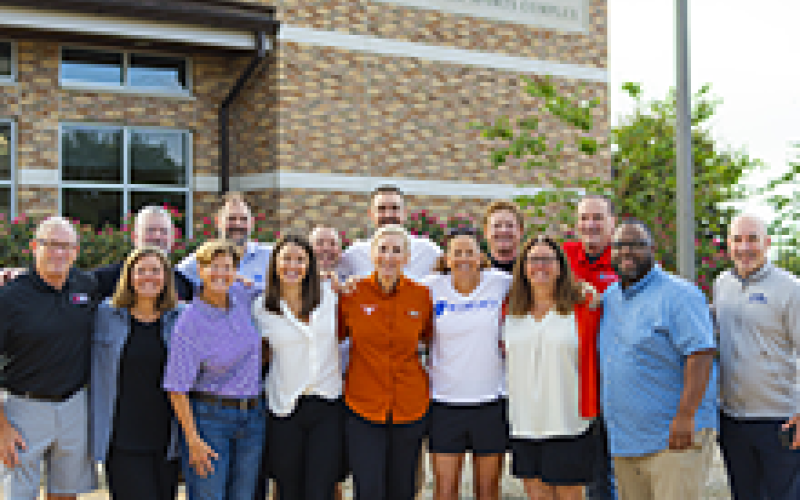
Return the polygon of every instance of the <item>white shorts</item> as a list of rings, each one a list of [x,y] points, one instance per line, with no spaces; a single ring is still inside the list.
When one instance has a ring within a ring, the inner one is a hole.
[[[5,411],[8,421],[19,431],[27,446],[26,451],[17,451],[21,463],[10,470],[0,463],[3,479],[3,499],[8,500],[34,500],[38,497],[41,478],[41,465],[44,461],[48,479],[47,492],[56,495],[74,495],[91,491],[97,487],[96,470],[90,456],[88,420],[88,392],[83,389],[64,402],[56,403],[29,399],[8,394],[5,403]]]

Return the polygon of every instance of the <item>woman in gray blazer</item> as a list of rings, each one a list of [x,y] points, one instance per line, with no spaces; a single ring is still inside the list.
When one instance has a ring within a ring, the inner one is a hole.
[[[104,463],[111,496],[115,500],[172,500],[177,495],[179,464],[174,455],[177,429],[168,396],[162,388],[163,374],[172,327],[180,312],[171,267],[166,254],[156,247],[143,247],[133,251],[126,260],[115,294],[98,308],[92,348],[90,403],[91,445],[94,459]]]

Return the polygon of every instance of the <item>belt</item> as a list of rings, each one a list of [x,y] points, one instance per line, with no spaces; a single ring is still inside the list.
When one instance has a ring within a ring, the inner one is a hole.
[[[80,390],[72,392],[65,395],[61,395],[57,396],[41,394],[34,392],[19,392],[11,390],[6,390],[11,394],[20,398],[28,399],[45,402],[60,403],[67,401]]]
[[[201,392],[190,392],[190,398],[196,401],[212,404],[217,404],[223,406],[237,408],[241,410],[245,410],[257,408],[261,398],[229,398]]]

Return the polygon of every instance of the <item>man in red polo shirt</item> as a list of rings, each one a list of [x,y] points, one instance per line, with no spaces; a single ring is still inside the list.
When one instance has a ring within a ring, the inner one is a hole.
[[[611,247],[615,224],[615,219],[613,202],[607,197],[600,195],[586,195],[580,201],[577,208],[577,220],[575,230],[579,239],[564,243],[563,248],[577,278],[590,284],[601,294],[607,287],[619,279],[610,261]],[[599,454],[593,482],[586,488],[586,498],[592,500],[613,500],[617,498],[611,461],[606,445],[605,426],[601,424],[600,428],[604,445],[603,453]]]
[[[570,262],[573,271],[578,279],[592,285],[599,293],[603,293],[608,286],[618,280],[616,273],[610,261],[611,250],[610,246],[615,226],[615,220],[613,203],[607,198],[601,195],[586,195],[579,203],[577,209],[577,220],[575,230],[579,240],[564,243],[563,248]]]

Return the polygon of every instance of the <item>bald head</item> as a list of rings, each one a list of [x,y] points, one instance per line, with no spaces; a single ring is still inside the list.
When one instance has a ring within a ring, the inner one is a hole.
[[[309,240],[312,246],[320,271],[325,272],[334,271],[338,265],[341,254],[341,241],[338,232],[335,228],[323,226],[316,226],[309,235]]]
[[[33,253],[36,272],[40,277],[53,286],[60,289],[67,277],[78,255],[78,234],[72,223],[68,219],[58,216],[47,219],[40,223],[36,229],[33,240],[29,243]]]
[[[761,268],[766,261],[768,250],[771,242],[767,232],[767,226],[764,220],[757,216],[750,214],[742,214],[733,219],[729,227],[728,242],[729,252],[734,264],[737,274],[741,277],[746,278]]]

